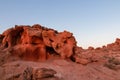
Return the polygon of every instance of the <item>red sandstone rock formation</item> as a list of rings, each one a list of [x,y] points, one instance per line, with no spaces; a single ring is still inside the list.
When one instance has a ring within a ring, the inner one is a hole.
[[[37,24],[32,26],[22,25],[20,26],[16,25],[16,26],[5,31],[1,34],[0,35],[0,80],[119,80],[120,78],[119,73],[120,75],[120,40],[118,37],[114,43],[109,44],[106,46],[96,48],[90,47],[88,49],[84,49],[81,47],[76,46],[76,41],[72,33],[68,32],[69,31],[59,32],[57,31],[52,29],[46,28],[40,25]],[[32,62],[35,61],[45,61],[44,63],[42,62]],[[71,62],[73,61],[77,63],[75,63]],[[67,59],[65,58],[69,58],[70,59]],[[72,61],[68,60],[71,59]],[[60,59],[63,58],[64,58],[64,59]]]
[[[83,64],[87,64],[93,62],[99,61],[100,60],[104,60],[105,55],[106,56],[113,57],[110,55],[119,52],[118,50],[120,50],[120,40],[118,37],[115,42],[111,44],[106,45],[108,46],[104,46],[101,48],[99,47],[95,49],[92,47],[87,48],[89,49],[84,49],[81,47],[76,46],[76,41],[72,33],[71,33],[67,31],[61,32],[55,31],[57,30],[47,28],[37,24],[32,26],[24,25],[17,26],[19,25],[17,25],[13,28],[11,28],[5,31],[1,34],[0,35],[0,47],[1,53],[10,53],[10,55],[15,56],[21,59],[25,60],[40,61],[44,61],[49,58],[56,56],[58,56],[65,59],[65,58],[69,58],[78,63]]]
[[[11,49],[11,52],[13,55],[21,57],[21,59],[28,60],[43,61],[47,59],[51,54],[56,54],[60,55],[61,58],[69,58],[74,54],[73,50],[76,45],[76,42],[74,37],[73,34],[67,31],[62,32],[58,32],[55,30],[43,27],[40,25],[37,24],[32,26],[22,25],[18,26],[17,24],[14,28],[11,28],[3,32],[0,36],[0,41],[1,49]]]
[[[110,59],[113,58],[120,58],[120,53],[119,55],[120,51],[120,40],[118,37],[115,42],[107,45],[108,46],[98,47],[95,49],[92,47],[87,48],[89,49],[83,49],[79,47],[78,46],[75,50],[75,55],[74,56],[75,62],[82,64],[87,64],[93,62],[105,61]]]

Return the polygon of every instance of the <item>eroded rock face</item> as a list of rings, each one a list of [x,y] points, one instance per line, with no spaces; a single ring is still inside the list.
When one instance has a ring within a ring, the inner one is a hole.
[[[89,63],[95,62],[106,61],[112,58],[120,58],[120,53],[119,55],[120,51],[120,39],[118,38],[117,38],[114,43],[109,44],[106,46],[98,47],[94,49],[93,47],[88,47],[88,49],[83,49],[80,47],[75,47],[75,55],[73,56],[75,60],[75,62],[85,65]]]
[[[43,27],[40,25],[37,24],[32,26],[23,25],[19,26],[17,25],[13,28],[11,28],[3,32],[0,36],[0,41],[1,49],[5,50],[6,49],[11,49],[11,51],[12,55],[20,57],[21,59],[28,60],[43,61],[47,59],[51,54],[57,54],[62,58],[69,58],[74,54],[73,50],[76,45],[76,42],[74,37],[73,34],[67,31],[62,32],[58,32],[55,30]]]
[[[4,37],[1,33],[0,35],[0,46],[2,46],[2,41]]]
[[[14,60],[19,59],[31,61],[44,61],[50,58],[54,58],[55,56],[60,57],[64,59],[68,58],[78,63],[86,65],[87,64],[93,62],[97,62],[101,60],[107,60],[104,58],[109,57],[111,57],[120,56],[120,40],[118,37],[114,43],[109,44],[106,46],[96,48],[92,47],[88,47],[88,49],[84,49],[81,47],[76,46],[76,41],[72,33],[71,33],[67,31],[59,32],[53,29],[50,29],[37,24],[32,26],[24,25],[19,25],[21,26],[15,25],[15,27],[9,29],[0,34],[0,58],[0,65],[1,65],[5,62],[9,61],[9,57],[11,56],[18,57],[14,59],[10,58],[10,60]]]

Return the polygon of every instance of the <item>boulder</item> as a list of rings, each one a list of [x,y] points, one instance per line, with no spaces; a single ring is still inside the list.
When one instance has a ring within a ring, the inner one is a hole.
[[[57,72],[52,69],[42,68],[38,68],[34,70],[33,71],[33,80],[36,80],[46,78],[50,78],[54,77],[54,76]]]

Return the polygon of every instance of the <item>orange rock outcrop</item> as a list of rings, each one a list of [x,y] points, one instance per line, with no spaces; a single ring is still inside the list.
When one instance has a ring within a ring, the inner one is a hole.
[[[59,55],[61,58],[66,59],[64,58],[69,58],[74,54],[73,50],[76,45],[76,41],[72,33],[68,32],[69,31],[59,32],[55,30],[44,27],[38,24],[36,24],[32,26],[24,25],[15,25],[15,27],[8,29],[1,34],[0,37],[0,43],[1,49],[10,49],[10,53],[11,51],[12,55],[19,56],[21,59],[28,60],[43,61],[47,59],[52,55]]]

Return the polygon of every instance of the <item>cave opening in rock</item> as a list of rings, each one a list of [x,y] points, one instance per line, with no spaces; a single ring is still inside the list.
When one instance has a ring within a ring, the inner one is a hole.
[[[46,49],[49,54],[56,54],[57,56],[57,54],[53,48],[52,47],[48,47],[47,45]]]

